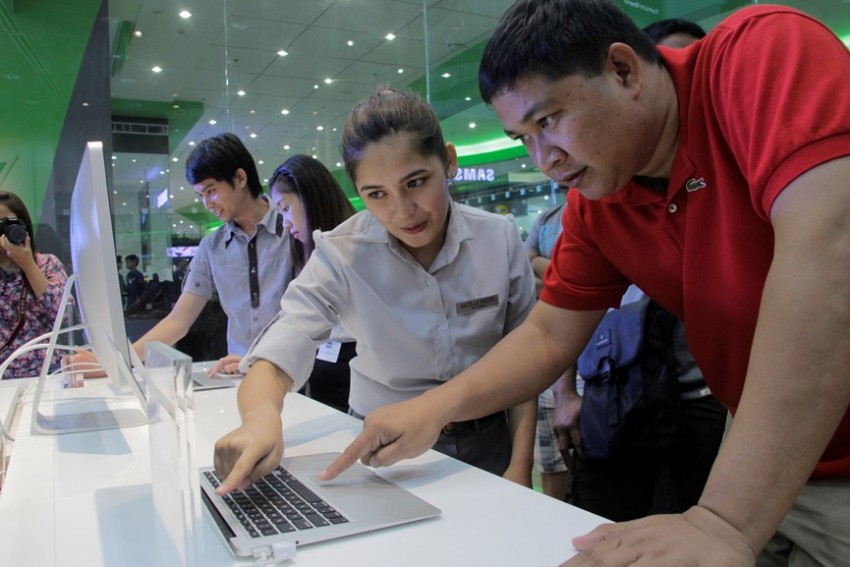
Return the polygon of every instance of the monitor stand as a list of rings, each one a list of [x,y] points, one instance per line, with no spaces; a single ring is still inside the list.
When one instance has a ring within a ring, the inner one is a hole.
[[[86,387],[66,388],[67,382],[62,374],[49,374],[50,362],[56,349],[75,350],[75,348],[56,344],[60,335],[84,329],[86,325],[75,325],[62,328],[72,288],[76,280],[76,274],[72,274],[68,279],[54,323],[52,332],[27,343],[18,351],[46,348],[43,365],[34,391],[32,417],[32,429],[34,433],[50,435],[122,428],[148,424],[147,404],[144,394],[133,375],[129,363],[124,356],[120,356],[120,376],[110,376],[106,379],[93,379],[99,381],[108,379],[109,391],[104,390],[102,384],[92,387],[97,391],[89,394]],[[42,408],[52,408],[52,413],[43,413]],[[46,385],[50,396],[44,397]],[[17,350],[12,356],[20,354]]]

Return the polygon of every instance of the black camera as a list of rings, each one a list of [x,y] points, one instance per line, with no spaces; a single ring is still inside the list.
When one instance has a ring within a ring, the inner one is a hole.
[[[22,245],[25,243],[27,235],[26,224],[22,220],[15,218],[7,218],[3,219],[0,219],[0,234],[5,235],[9,242],[16,245]]]

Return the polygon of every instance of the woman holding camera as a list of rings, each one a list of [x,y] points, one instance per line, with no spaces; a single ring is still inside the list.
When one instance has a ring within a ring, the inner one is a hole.
[[[18,196],[10,192],[0,191],[0,321],[0,365],[22,345],[34,338],[51,330],[59,307],[67,276],[59,259],[53,255],[38,253],[34,240],[32,221],[24,203]],[[0,379],[36,376],[40,373],[44,358],[45,349],[37,349],[24,353],[14,359]],[[52,360],[53,364],[59,364],[61,353],[57,351]]]

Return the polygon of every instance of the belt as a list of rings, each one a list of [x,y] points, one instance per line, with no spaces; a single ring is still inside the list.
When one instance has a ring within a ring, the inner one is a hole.
[[[454,422],[450,422],[443,427],[441,431],[441,435],[455,436],[459,436],[479,431],[486,425],[498,419],[502,420],[506,419],[506,411],[502,411],[483,417],[471,420]]]

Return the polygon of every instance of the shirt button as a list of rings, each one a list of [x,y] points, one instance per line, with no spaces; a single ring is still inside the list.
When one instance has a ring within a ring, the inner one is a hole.
[[[434,284],[434,279],[430,277],[429,277],[427,278],[426,279],[426,285],[430,286]]]
[[[446,334],[446,330],[445,327],[441,326],[439,327],[438,327],[437,331],[439,335],[444,335]]]
[[[670,214],[672,214],[676,212],[678,208],[676,204],[675,203],[671,203],[668,207],[667,209]]]

